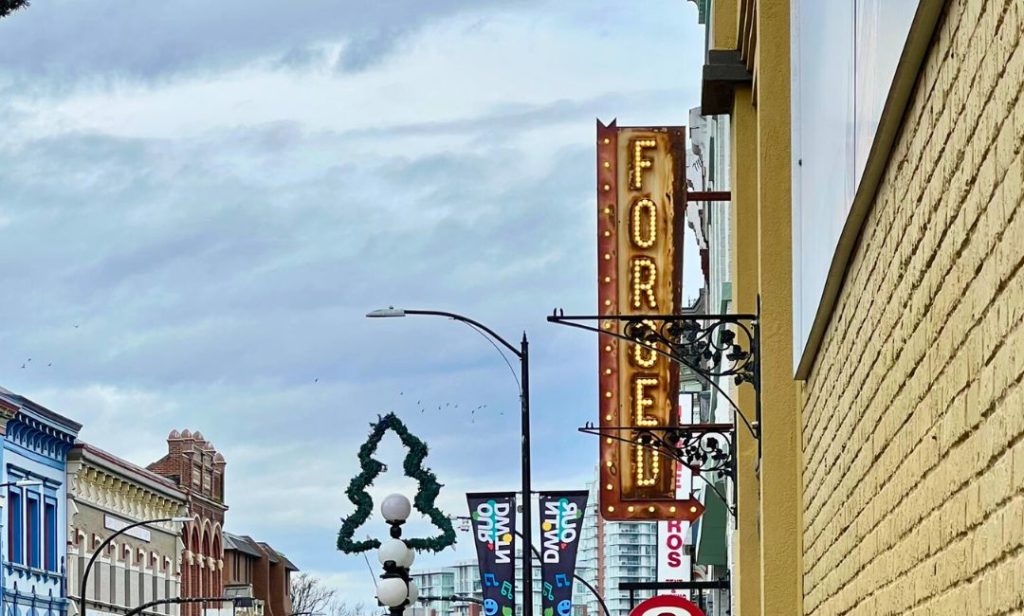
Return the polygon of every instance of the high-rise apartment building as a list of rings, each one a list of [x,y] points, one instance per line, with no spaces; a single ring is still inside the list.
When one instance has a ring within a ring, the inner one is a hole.
[[[459,567],[449,567],[440,569],[421,571],[412,570],[410,577],[417,587],[420,597],[427,598],[431,597],[444,598],[435,600],[420,602],[406,609],[407,616],[445,616],[455,613],[454,608],[456,603],[447,599],[456,594],[456,584],[455,577]]]
[[[577,563],[577,574],[593,586],[602,595],[611,616],[627,616],[630,609],[628,592],[619,590],[619,584],[625,582],[654,582],[657,578],[657,522],[606,522],[597,513],[598,496],[595,482],[588,486],[590,493],[584,519]],[[587,616],[603,615],[598,599],[582,584],[577,583],[574,588],[574,602],[577,614],[581,614],[580,606],[585,606]],[[652,596],[650,592],[637,592],[636,601]]]

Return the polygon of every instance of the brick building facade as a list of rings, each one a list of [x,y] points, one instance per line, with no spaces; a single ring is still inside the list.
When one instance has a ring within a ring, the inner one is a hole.
[[[823,615],[857,611],[903,614],[936,613],[993,614],[1020,613],[1024,598],[1024,355],[1020,351],[1024,342],[1024,157],[1024,5],[1018,0],[948,2],[939,19],[892,151],[802,397],[804,522],[804,609],[807,614]]]
[[[187,514],[194,519],[182,529],[185,548],[182,560],[181,597],[223,597],[223,529],[225,513],[228,508],[224,501],[224,484],[225,458],[198,432],[192,433],[187,429],[182,432],[172,431],[167,438],[168,453],[161,459],[149,465],[148,469],[173,481],[187,496]],[[196,616],[201,613],[200,605],[184,605],[182,611],[183,616]]]
[[[262,605],[262,616],[290,616],[292,612],[291,590],[291,574],[299,570],[285,556],[264,542],[258,542],[247,536],[224,533],[224,587],[228,596],[252,597]]]

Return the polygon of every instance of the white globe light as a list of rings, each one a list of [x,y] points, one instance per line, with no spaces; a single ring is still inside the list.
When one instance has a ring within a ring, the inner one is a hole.
[[[411,503],[406,497],[400,494],[391,494],[384,499],[381,505],[381,512],[385,520],[390,521],[403,522],[408,519],[411,512]]]
[[[408,600],[411,605],[418,599],[419,593],[417,585],[412,580],[408,584]]]
[[[406,546],[405,542],[399,539],[390,539],[382,543],[378,551],[378,560],[382,565],[389,560],[394,562],[397,566],[407,568],[411,566],[415,557],[415,553]]]
[[[381,581],[378,586],[377,597],[382,604],[388,607],[397,607],[404,604],[408,596],[408,589],[405,581],[399,578],[388,578]]]

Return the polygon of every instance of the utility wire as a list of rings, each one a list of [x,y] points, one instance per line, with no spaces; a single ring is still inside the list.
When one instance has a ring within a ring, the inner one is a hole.
[[[517,385],[520,396],[522,395],[522,385],[511,363],[508,359],[505,353],[495,342],[490,336],[471,323],[461,321],[464,323],[475,331],[491,344],[491,345],[499,354],[508,367]]]

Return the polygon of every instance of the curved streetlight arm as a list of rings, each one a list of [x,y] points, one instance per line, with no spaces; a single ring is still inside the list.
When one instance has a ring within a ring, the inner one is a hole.
[[[602,608],[606,616],[611,616],[608,608],[605,603],[604,599],[592,585],[574,572],[573,575],[574,579],[580,582],[595,596]],[[539,561],[542,560],[542,556],[537,548],[531,544],[530,547],[532,552]],[[520,531],[516,530],[515,534],[525,541],[524,537]]]
[[[520,382],[518,378],[521,407],[521,465],[522,491],[524,503],[523,512],[523,526],[526,536],[525,543],[532,544],[532,508],[529,503],[532,496],[531,477],[530,404],[529,385],[529,345],[525,331],[518,350],[512,343],[498,335],[495,331],[473,319],[452,312],[429,310],[405,310],[391,307],[370,312],[366,316],[370,318],[403,317],[409,315],[440,316],[463,322],[479,332],[490,337],[493,342],[499,343],[514,354],[520,361]],[[532,551],[525,551],[523,555],[523,595],[532,597]],[[532,600],[524,604],[523,616],[534,616]],[[503,353],[502,357],[508,363]]]
[[[79,616],[86,616],[86,595],[88,576],[96,560],[106,547],[117,537],[134,528],[150,524],[175,521],[181,518],[170,517],[168,518],[163,518],[139,521],[128,525],[115,532],[105,539],[94,551],[83,571],[80,585],[79,608]],[[133,612],[130,612],[124,616],[131,616]],[[141,608],[143,609],[149,606],[147,605]]]
[[[12,481],[0,482],[0,488],[13,486],[20,487],[32,487],[39,486],[43,485],[43,482],[39,480],[18,480],[16,481]]]
[[[574,573],[573,577],[587,588],[595,596],[604,612],[605,616],[611,616],[610,612],[603,598],[591,584],[578,575]]]
[[[234,603],[234,598],[226,597],[178,597],[176,598],[169,598],[156,600],[145,603],[134,608],[127,612],[124,616],[136,616],[145,610],[159,605],[168,604],[199,603],[226,602],[230,602]]]
[[[461,602],[472,603],[482,605],[483,601],[474,597],[465,595],[453,594],[455,595],[443,596],[422,596],[417,598],[416,602],[426,604],[434,601],[443,602]]]
[[[606,616],[611,616],[610,612],[603,598],[597,590],[588,582],[583,578],[574,572],[573,577],[587,588],[594,596],[598,601],[605,615]],[[542,560],[542,556],[537,548],[531,544],[531,551],[538,560]],[[520,530],[514,530],[515,534],[521,539],[525,539]],[[464,520],[471,520],[471,518],[463,516],[456,516],[455,519]]]
[[[509,350],[518,358],[522,359],[522,351],[488,327],[477,321],[468,317],[458,314],[445,311],[405,309],[385,309],[367,314],[368,317],[396,317],[410,315],[439,316],[449,318],[469,324],[477,328],[486,333]]]

